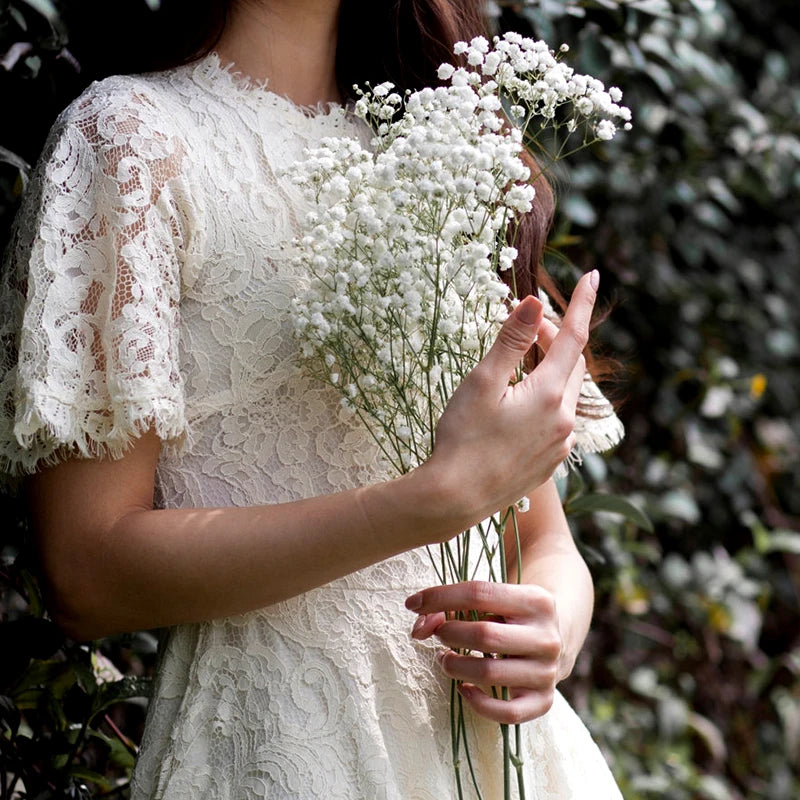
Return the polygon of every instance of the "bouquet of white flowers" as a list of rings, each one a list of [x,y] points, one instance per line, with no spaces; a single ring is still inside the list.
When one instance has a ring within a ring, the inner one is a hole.
[[[491,44],[482,36],[454,47],[465,66],[442,65],[437,75],[444,84],[401,95],[388,82],[360,92],[355,111],[375,132],[369,148],[352,138],[327,139],[291,171],[314,205],[298,243],[297,267],[313,275],[307,295],[293,303],[296,325],[307,367],[341,391],[343,404],[360,417],[393,467],[402,474],[426,460],[432,452],[436,422],[459,383],[484,355],[517,299],[514,290],[515,234],[520,216],[531,210],[535,193],[524,149],[547,129],[557,144],[546,156],[554,161],[564,156],[572,133],[581,138],[575,149],[614,135],[617,125],[630,126],[630,110],[619,105],[621,91],[574,72],[544,43],[508,33]],[[506,581],[505,528],[517,524],[513,506],[430,553],[442,584],[471,579],[482,562],[492,580]],[[460,695],[453,691],[452,720],[454,759],[460,795],[462,748],[471,767]],[[516,767],[520,797],[524,797],[519,732],[513,748],[507,725],[503,727],[507,794],[510,798],[510,773]],[[498,274],[509,271],[508,285]]]

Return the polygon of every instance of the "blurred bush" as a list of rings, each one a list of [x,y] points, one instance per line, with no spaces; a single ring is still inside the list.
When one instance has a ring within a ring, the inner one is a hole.
[[[627,800],[651,798],[794,798],[800,796],[800,495],[800,409],[797,404],[800,331],[797,255],[800,249],[800,41],[794,0],[542,0],[489,3],[499,27],[571,44],[570,64],[623,89],[634,114],[634,130],[563,163],[557,177],[562,202],[547,267],[567,284],[589,266],[601,268],[603,297],[618,302],[599,332],[602,343],[621,363],[618,385],[628,437],[611,459],[590,458],[562,489],[581,544],[596,576],[598,598],[595,630],[565,690],[606,752]],[[125,793],[154,659],[155,640],[149,633],[81,645],[66,640],[46,618],[33,574],[18,500],[2,496],[0,510],[6,523],[0,557],[0,797],[24,790],[31,799]],[[0,244],[52,118],[89,80],[72,45],[108,32],[63,20],[80,0],[0,0]],[[653,521],[652,526],[615,500],[603,502],[604,493],[622,494]]]
[[[634,130],[565,162],[558,178],[563,200],[548,267],[569,283],[578,271],[600,267],[604,297],[619,301],[598,333],[610,353],[620,359],[621,412],[629,434],[611,460],[590,459],[582,473],[591,490],[623,492],[655,522],[652,534],[608,513],[581,522],[577,531],[598,581],[598,607],[593,635],[567,691],[611,758],[625,798],[800,798],[800,494],[797,490],[800,474],[800,270],[800,30],[792,0],[655,0],[542,2],[494,4],[500,25],[570,46],[569,63],[623,89],[634,114]]]

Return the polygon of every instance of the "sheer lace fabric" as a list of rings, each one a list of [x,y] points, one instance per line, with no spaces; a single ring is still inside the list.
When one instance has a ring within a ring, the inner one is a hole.
[[[152,75],[109,79],[93,86],[58,119],[18,221],[0,299],[5,361],[0,375],[0,459],[7,471],[26,472],[71,454],[119,456],[142,431],[152,426],[165,443],[157,470],[157,503],[163,507],[237,506],[287,501],[351,488],[386,476],[372,441],[327,388],[307,378],[298,366],[289,313],[291,298],[302,295],[308,277],[290,270],[287,247],[303,215],[304,203],[281,170],[325,136],[366,134],[340,106],[307,111],[228,72],[213,55],[191,66]],[[449,685],[434,666],[432,646],[411,642],[405,596],[437,581],[425,550],[406,553],[274,606],[234,618],[173,628],[165,634],[157,684],[135,775],[134,799],[359,798],[398,800],[444,800],[455,796],[449,737]],[[610,772],[584,726],[559,695],[550,713],[525,727],[529,796],[543,800],[619,798]],[[584,450],[599,450],[618,440],[622,429],[605,401],[587,377],[583,400],[596,406],[596,419],[583,421],[578,441]],[[474,721],[474,754],[489,799],[502,790],[496,725]]]

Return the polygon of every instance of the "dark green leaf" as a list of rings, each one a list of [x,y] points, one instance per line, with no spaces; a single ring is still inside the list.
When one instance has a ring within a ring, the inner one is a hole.
[[[150,697],[152,690],[152,683],[151,679],[127,676],[116,682],[102,684],[95,705],[93,713],[96,714],[114,704],[135,698]]]
[[[567,514],[582,514],[598,512],[614,513],[622,516],[629,521],[649,532],[653,531],[653,523],[646,514],[626,499],[616,495],[595,493],[581,496],[569,502],[566,507]]]
[[[78,766],[71,766],[68,772],[69,776],[96,784],[104,790],[107,791],[113,788],[111,782],[102,775],[84,767]]]

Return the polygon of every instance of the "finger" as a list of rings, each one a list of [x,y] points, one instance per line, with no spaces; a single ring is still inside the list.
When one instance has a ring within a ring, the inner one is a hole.
[[[531,376],[541,373],[543,366],[548,374],[547,381],[553,381],[555,386],[561,389],[566,385],[576,363],[587,345],[592,313],[596,296],[596,292],[592,284],[593,277],[599,274],[595,271],[583,276],[577,285],[558,331],[547,348],[546,354],[538,368],[533,370]]]
[[[569,408],[571,412],[576,410],[581,390],[586,372],[586,364],[584,358],[579,358],[571,374],[564,391],[563,398],[564,404]]]
[[[475,686],[463,684],[458,687],[459,692],[467,703],[479,714],[484,717],[503,724],[519,724],[542,716],[552,707],[554,696],[554,690],[534,691],[536,690],[519,691],[514,699],[506,700],[489,696]]]
[[[419,640],[423,640],[428,638],[435,633],[439,626],[446,621],[446,615],[442,612],[430,614],[423,614],[418,616],[413,626],[411,634],[412,638]]]
[[[442,611],[474,611],[479,613],[500,615],[507,619],[518,618],[527,618],[545,613],[552,613],[554,606],[552,594],[545,589],[535,584],[513,584],[485,581],[467,581],[449,585],[430,587],[406,599],[406,607],[420,614],[427,614]]]
[[[480,621],[465,621],[454,620],[441,623],[435,634],[442,643],[455,650],[467,650],[476,653],[489,653],[539,659],[543,661],[557,661],[561,655],[563,645],[555,620],[548,620],[540,625],[520,625]]]
[[[541,348],[542,352],[546,354],[560,330],[559,326],[543,316],[537,334],[536,345]]]
[[[506,390],[509,377],[524,357],[534,342],[542,319],[542,303],[531,295],[522,300],[505,321],[489,351],[473,372],[485,373],[496,386],[497,398],[502,397]]]
[[[441,651],[437,656],[437,661],[444,674],[457,680],[479,685],[529,689],[546,690],[555,686],[558,678],[558,661],[544,661],[515,658],[489,658],[482,656],[465,656],[449,651]]]

